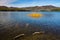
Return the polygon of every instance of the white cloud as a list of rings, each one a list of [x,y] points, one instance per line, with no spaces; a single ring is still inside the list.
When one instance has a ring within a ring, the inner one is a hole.
[[[0,0],[0,6],[11,5],[9,4],[18,0]]]
[[[51,0],[48,2],[47,0],[43,1],[45,0],[40,0],[36,1],[38,0],[33,0],[30,2],[23,3],[25,2],[21,3],[18,3],[18,1],[21,1],[19,0],[0,0],[0,6],[8,6],[21,7],[26,7],[31,6],[35,6],[48,5],[54,5],[59,6],[60,3],[58,2],[57,1],[57,0],[56,1],[56,3],[54,0],[54,2]],[[13,4],[13,2],[17,2],[16,4]],[[26,1],[28,0],[24,0]]]

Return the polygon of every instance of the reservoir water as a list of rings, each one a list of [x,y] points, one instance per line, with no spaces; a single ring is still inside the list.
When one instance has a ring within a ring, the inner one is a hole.
[[[4,37],[4,36],[10,36],[10,35],[13,35],[13,36],[16,35],[15,33],[20,34],[18,32],[23,33],[23,32],[21,32],[21,29],[22,31],[24,30],[25,33],[24,27],[25,29],[28,28],[27,30],[30,30],[28,32],[31,32],[33,29],[34,31],[39,31],[42,30],[42,31],[48,31],[55,34],[59,34],[60,35],[60,12],[0,12],[0,35],[1,35],[1,37]],[[33,17],[27,16],[27,14],[31,14],[31,13],[39,13],[39,14],[42,14],[43,16],[38,18],[33,18]],[[6,33],[6,35],[4,33]],[[14,34],[14,35],[13,34]]]

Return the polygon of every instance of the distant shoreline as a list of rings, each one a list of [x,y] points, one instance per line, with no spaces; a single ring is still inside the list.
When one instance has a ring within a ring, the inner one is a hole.
[[[60,11],[0,11],[1,12],[60,12]]]
[[[40,6],[30,7],[20,8],[16,7],[12,7],[0,6],[0,11],[22,11],[20,12],[25,11],[23,12],[28,11],[30,11],[35,12],[33,11],[37,12],[42,11],[42,12],[46,11],[50,11],[48,12],[53,11],[60,11],[60,7],[56,7],[51,5],[46,5],[48,6]]]

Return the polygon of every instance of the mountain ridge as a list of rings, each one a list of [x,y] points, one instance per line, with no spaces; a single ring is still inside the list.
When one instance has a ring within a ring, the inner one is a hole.
[[[17,7],[10,7],[4,6],[0,6],[0,11],[49,11],[57,9],[59,9],[60,12],[60,7],[58,7],[50,5],[45,5],[47,6],[40,6],[28,7],[19,8]]]

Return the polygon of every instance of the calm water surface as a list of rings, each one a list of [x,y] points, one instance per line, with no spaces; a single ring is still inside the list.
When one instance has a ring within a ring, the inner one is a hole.
[[[17,22],[18,24],[18,22],[22,24],[22,23],[26,23],[33,24],[33,23],[37,25],[37,24],[42,25],[47,25],[53,27],[55,27],[56,25],[57,29],[60,25],[60,12],[36,12],[42,14],[43,14],[43,16],[39,18],[32,18],[26,15],[29,14],[34,13],[32,12],[0,12],[0,24],[8,23],[13,22]]]
[[[0,33],[1,31],[3,34],[4,29],[4,28],[13,27],[15,27],[11,25],[16,25],[17,23],[21,26],[19,27],[25,26],[26,26],[26,25],[30,27],[30,26],[35,27],[37,28],[38,26],[38,28],[41,27],[43,31],[44,30],[49,30],[50,28],[52,32],[52,29],[55,33],[59,33],[60,35],[60,12],[36,12],[42,14],[43,16],[39,18],[32,18],[26,15],[29,14],[34,13],[32,12],[0,12]],[[2,31],[2,30],[3,30],[3,31]]]

